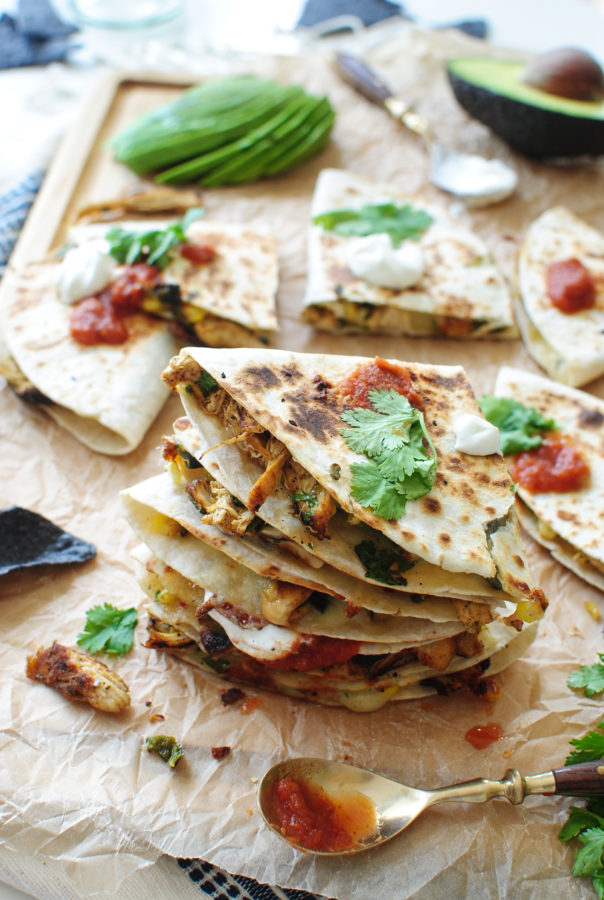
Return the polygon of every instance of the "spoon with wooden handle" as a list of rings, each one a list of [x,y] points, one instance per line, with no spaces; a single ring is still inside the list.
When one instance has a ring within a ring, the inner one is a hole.
[[[309,757],[286,760],[273,766],[265,775],[259,784],[258,801],[263,817],[270,828],[297,849],[322,855],[351,854],[379,846],[405,829],[423,812],[437,803],[455,801],[478,803],[501,797],[519,805],[530,794],[574,796],[604,796],[604,759],[565,767],[533,775],[523,776],[515,769],[509,769],[501,780],[480,778],[432,790],[420,790],[365,769],[341,762]]]
[[[369,100],[385,109],[390,115],[424,140],[430,156],[430,180],[438,187],[462,199],[466,204],[474,206],[485,206],[502,200],[513,192],[517,185],[517,176],[514,170],[497,159],[488,160],[480,156],[459,153],[447,148],[436,140],[427,121],[412,109],[407,102],[395,94],[387,84],[361,58],[338,52],[333,61],[335,69],[341,78]]]

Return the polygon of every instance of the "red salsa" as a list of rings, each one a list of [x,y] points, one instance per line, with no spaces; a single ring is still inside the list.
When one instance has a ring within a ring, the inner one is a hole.
[[[494,742],[502,738],[504,734],[503,730],[499,724],[492,722],[484,726],[478,725],[474,726],[467,731],[465,735],[465,740],[469,742],[474,748],[479,750],[484,749]]]
[[[329,794],[319,786],[311,783],[304,778],[286,776],[274,782],[272,790],[272,804],[282,835],[291,838],[302,847],[311,850],[334,852],[349,850],[379,833],[379,824],[375,806],[367,796],[355,790],[338,789],[337,793]]]
[[[102,344],[122,344],[128,339],[128,331],[123,317],[136,311],[149,290],[162,279],[159,268],[142,263],[126,267],[122,273],[106,288],[94,295],[81,301],[73,308],[70,320],[70,334],[77,342],[85,345]]]
[[[313,635],[304,637],[295,649],[287,655],[273,661],[267,660],[263,661],[266,666],[278,669],[304,671],[318,667],[323,667],[345,662],[358,653],[359,643],[355,641]]]
[[[181,256],[197,265],[202,265],[210,262],[216,257],[216,251],[211,245],[207,244],[181,243],[178,248]]]
[[[324,791],[303,781],[299,781],[287,776],[276,781],[273,786],[273,807],[279,821],[281,833],[295,840],[298,844],[310,850],[339,851],[351,848],[354,844],[353,838],[339,823],[335,806]]]
[[[377,356],[373,361],[361,366],[353,373],[341,382],[338,388],[347,404],[354,408],[362,407],[367,408],[371,407],[369,392],[374,389],[392,389],[405,396],[414,407],[422,409],[422,398],[414,389],[409,371]]]
[[[563,313],[570,314],[594,307],[596,296],[595,284],[592,276],[588,269],[575,257],[551,263],[547,269],[546,278],[547,293],[553,305]]]
[[[589,468],[579,451],[559,438],[547,438],[538,448],[520,452],[511,465],[511,472],[513,480],[532,493],[549,492],[561,493],[580,489],[589,475]]]

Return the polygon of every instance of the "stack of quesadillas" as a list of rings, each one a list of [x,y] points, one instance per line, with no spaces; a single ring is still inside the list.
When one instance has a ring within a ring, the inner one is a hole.
[[[468,688],[482,694],[492,688],[488,679],[527,649],[546,603],[541,591],[533,586],[520,543],[509,474],[500,455],[478,456],[456,450],[455,426],[461,415],[481,415],[463,368],[268,350],[220,350],[188,348],[172,361],[163,378],[180,395],[186,415],[174,423],[174,434],[164,440],[165,473],[122,492],[127,518],[144,545],[137,550],[140,582],[150,599],[150,646],[167,649],[198,666],[235,682],[253,684],[317,702],[363,710],[376,709],[388,701]]]

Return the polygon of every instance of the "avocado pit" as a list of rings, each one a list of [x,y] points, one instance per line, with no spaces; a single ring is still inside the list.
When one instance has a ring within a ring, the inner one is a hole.
[[[561,47],[538,55],[527,65],[523,80],[526,84],[550,94],[582,101],[596,101],[604,98],[604,73],[598,62],[586,51],[571,47]]]

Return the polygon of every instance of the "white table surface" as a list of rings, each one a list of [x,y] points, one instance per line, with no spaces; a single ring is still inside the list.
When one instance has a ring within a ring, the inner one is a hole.
[[[113,30],[84,27],[80,37],[84,47],[74,55],[70,66],[56,63],[46,67],[13,69],[0,72],[0,94],[3,104],[3,121],[12,123],[0,142],[0,191],[4,190],[37,165],[46,165],[59,138],[77,111],[78,104],[103,71],[112,67],[177,69],[198,68],[200,57],[211,54],[225,59],[234,54],[252,52],[293,54],[302,51],[306,40],[290,34],[304,4],[301,0],[193,0],[186,0],[185,13],[169,24],[127,33]],[[495,44],[540,52],[558,46],[581,46],[600,58],[604,47],[604,0],[429,0],[407,0],[405,10],[426,25],[476,18],[486,18],[490,24],[490,39]],[[13,885],[27,883],[16,874],[9,885],[0,880],[0,900],[21,900],[34,895],[24,893]],[[55,0],[56,8],[65,19],[70,17],[66,0]],[[0,11],[12,12],[17,4],[0,0]],[[152,900],[162,900],[156,893]]]

